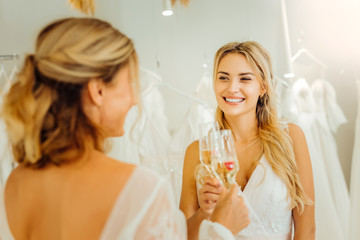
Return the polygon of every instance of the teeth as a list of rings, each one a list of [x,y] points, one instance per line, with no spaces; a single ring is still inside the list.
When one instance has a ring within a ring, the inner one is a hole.
[[[229,102],[236,103],[244,101],[244,99],[239,99],[229,98],[225,98],[225,100]]]

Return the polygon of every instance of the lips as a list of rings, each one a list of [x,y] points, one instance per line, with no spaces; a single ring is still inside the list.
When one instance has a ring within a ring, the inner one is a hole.
[[[244,101],[245,99],[246,98],[234,97],[224,97],[222,98],[226,101],[224,102],[233,103],[240,103]]]

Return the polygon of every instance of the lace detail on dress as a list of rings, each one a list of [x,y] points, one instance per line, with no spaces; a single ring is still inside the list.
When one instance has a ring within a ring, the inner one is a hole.
[[[275,196],[271,195],[265,203],[264,207],[256,211],[256,215],[253,210],[253,212],[249,212],[249,216],[252,223],[245,229],[241,231],[241,235],[250,235],[248,236],[257,235],[264,236],[268,235],[285,234],[290,232],[292,224],[291,217],[291,211],[284,211],[284,205],[281,201],[277,200]]]
[[[285,184],[281,180],[273,171],[270,165],[263,156],[260,160],[261,164],[258,165],[252,175],[247,185],[242,194],[249,210],[250,223],[247,227],[237,234],[237,239],[287,239],[291,236],[292,226],[292,211],[288,209],[289,203],[287,199],[287,189]]]

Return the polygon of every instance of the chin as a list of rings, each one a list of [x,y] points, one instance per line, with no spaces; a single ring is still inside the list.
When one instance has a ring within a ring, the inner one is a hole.
[[[125,131],[122,127],[120,130],[116,131],[116,137],[120,137],[124,135],[125,133]],[[115,134],[115,131],[114,132]]]
[[[122,128],[122,130],[119,134],[118,136],[120,137],[124,135],[125,133],[125,132]]]
[[[225,112],[224,113],[224,115],[233,117],[240,116],[246,113],[247,112],[245,112],[242,110],[229,109],[225,109],[221,111]]]
[[[120,137],[124,135],[125,134],[125,130],[122,128],[120,129],[114,129],[107,131],[107,137]]]
[[[220,108],[224,113],[226,115],[232,116],[241,114],[243,111],[239,109],[235,109],[232,107],[228,108],[230,107],[226,106],[224,107],[220,107]]]

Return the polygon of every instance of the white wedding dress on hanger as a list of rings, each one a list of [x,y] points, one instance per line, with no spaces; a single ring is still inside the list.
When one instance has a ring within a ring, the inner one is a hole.
[[[176,195],[177,204],[179,202],[180,198],[182,183],[182,173],[185,154],[186,149],[191,143],[199,138],[199,125],[203,123],[214,121],[214,115],[216,106],[216,102],[212,87],[212,80],[207,72],[205,71],[193,95],[195,100],[191,101],[189,108],[186,115],[179,128],[174,133],[169,148],[169,154],[174,171],[174,180],[175,186],[174,190]]]
[[[343,116],[341,109],[337,107],[335,92],[330,84],[322,80],[314,82],[311,88],[305,79],[301,78],[292,84],[293,94],[298,113],[298,118],[297,122],[302,128],[305,134],[308,145],[312,163],[315,191],[315,204],[316,230],[316,239],[321,240],[345,240],[346,229],[344,224],[348,223],[349,199],[347,188],[337,154],[336,149],[336,143],[331,133],[327,118],[335,113]],[[335,128],[345,121],[345,117],[340,117],[337,123],[333,120],[333,128]],[[325,101],[333,101],[330,105],[324,107]]]
[[[297,111],[296,113],[296,109],[294,106],[294,98],[292,94],[292,82],[289,80],[284,80],[278,77],[274,77],[274,92],[276,93],[277,103],[277,113],[279,117],[280,118],[288,122],[294,121],[295,118],[296,120]]]
[[[125,128],[125,134],[120,138],[114,138],[111,150],[108,154],[109,156],[119,160],[148,167],[169,180],[172,185],[176,203],[178,203],[180,198],[182,179],[182,169],[185,151],[187,147],[190,143],[198,138],[198,128],[200,123],[213,121],[214,109],[210,106],[216,102],[214,96],[209,75],[205,74],[199,83],[195,92],[192,96],[186,94],[162,82],[162,79],[154,73],[146,69],[142,69],[140,78],[142,89],[141,99],[142,103],[142,113],[132,133],[131,128],[137,117],[138,107],[133,107],[126,118]],[[168,129],[167,118],[165,114],[164,99],[158,87],[169,87],[169,89],[186,97],[192,100],[187,113],[179,128],[178,128],[171,137]],[[133,134],[133,140],[130,139]]]
[[[136,164],[140,164],[148,167],[160,175],[169,179],[172,177],[168,165],[167,152],[168,154],[168,146],[171,139],[168,129],[167,118],[165,114],[163,97],[158,88],[160,81],[155,75],[148,74],[147,72],[141,71],[140,80],[142,89],[141,92],[141,101],[142,107],[140,117],[137,119],[139,112],[139,107],[135,106],[133,107],[126,118],[126,120],[124,128],[125,132],[124,136],[112,139],[113,143],[110,151],[108,154],[109,156],[122,161]],[[134,123],[136,123],[135,127],[133,128]]]
[[[357,110],[357,114],[355,130],[355,139],[354,144],[352,161],[351,170],[350,193],[351,204],[350,219],[350,240],[360,240],[360,227],[359,229],[360,223],[360,80],[356,80],[357,88],[357,93],[358,97],[357,106],[358,104]]]
[[[4,121],[0,117],[0,187],[4,184],[7,178],[11,172],[13,168],[13,158],[10,143],[6,133],[6,127]],[[2,108],[2,102],[3,100],[1,94],[0,97],[0,112]]]
[[[6,126],[4,121],[0,117],[0,187],[4,184],[7,178],[11,172],[15,164],[14,163],[12,154],[11,147],[6,131]],[[3,66],[1,66],[0,71],[0,81],[4,78],[5,82],[0,92],[0,112],[2,111],[3,97],[9,90],[11,85],[12,79],[14,76],[18,71],[16,66],[14,66],[10,75],[10,77],[8,77]]]
[[[333,133],[336,133],[339,126],[348,122],[336,99],[336,93],[334,87],[327,81],[322,79],[312,82],[311,89],[315,104],[316,118],[323,122],[325,131],[321,132],[321,141],[319,141],[320,147],[325,163],[328,179],[339,218],[341,222],[344,233],[345,239],[348,238],[348,232],[350,208],[350,198],[348,189],[342,169],[337,149],[337,145]]]

